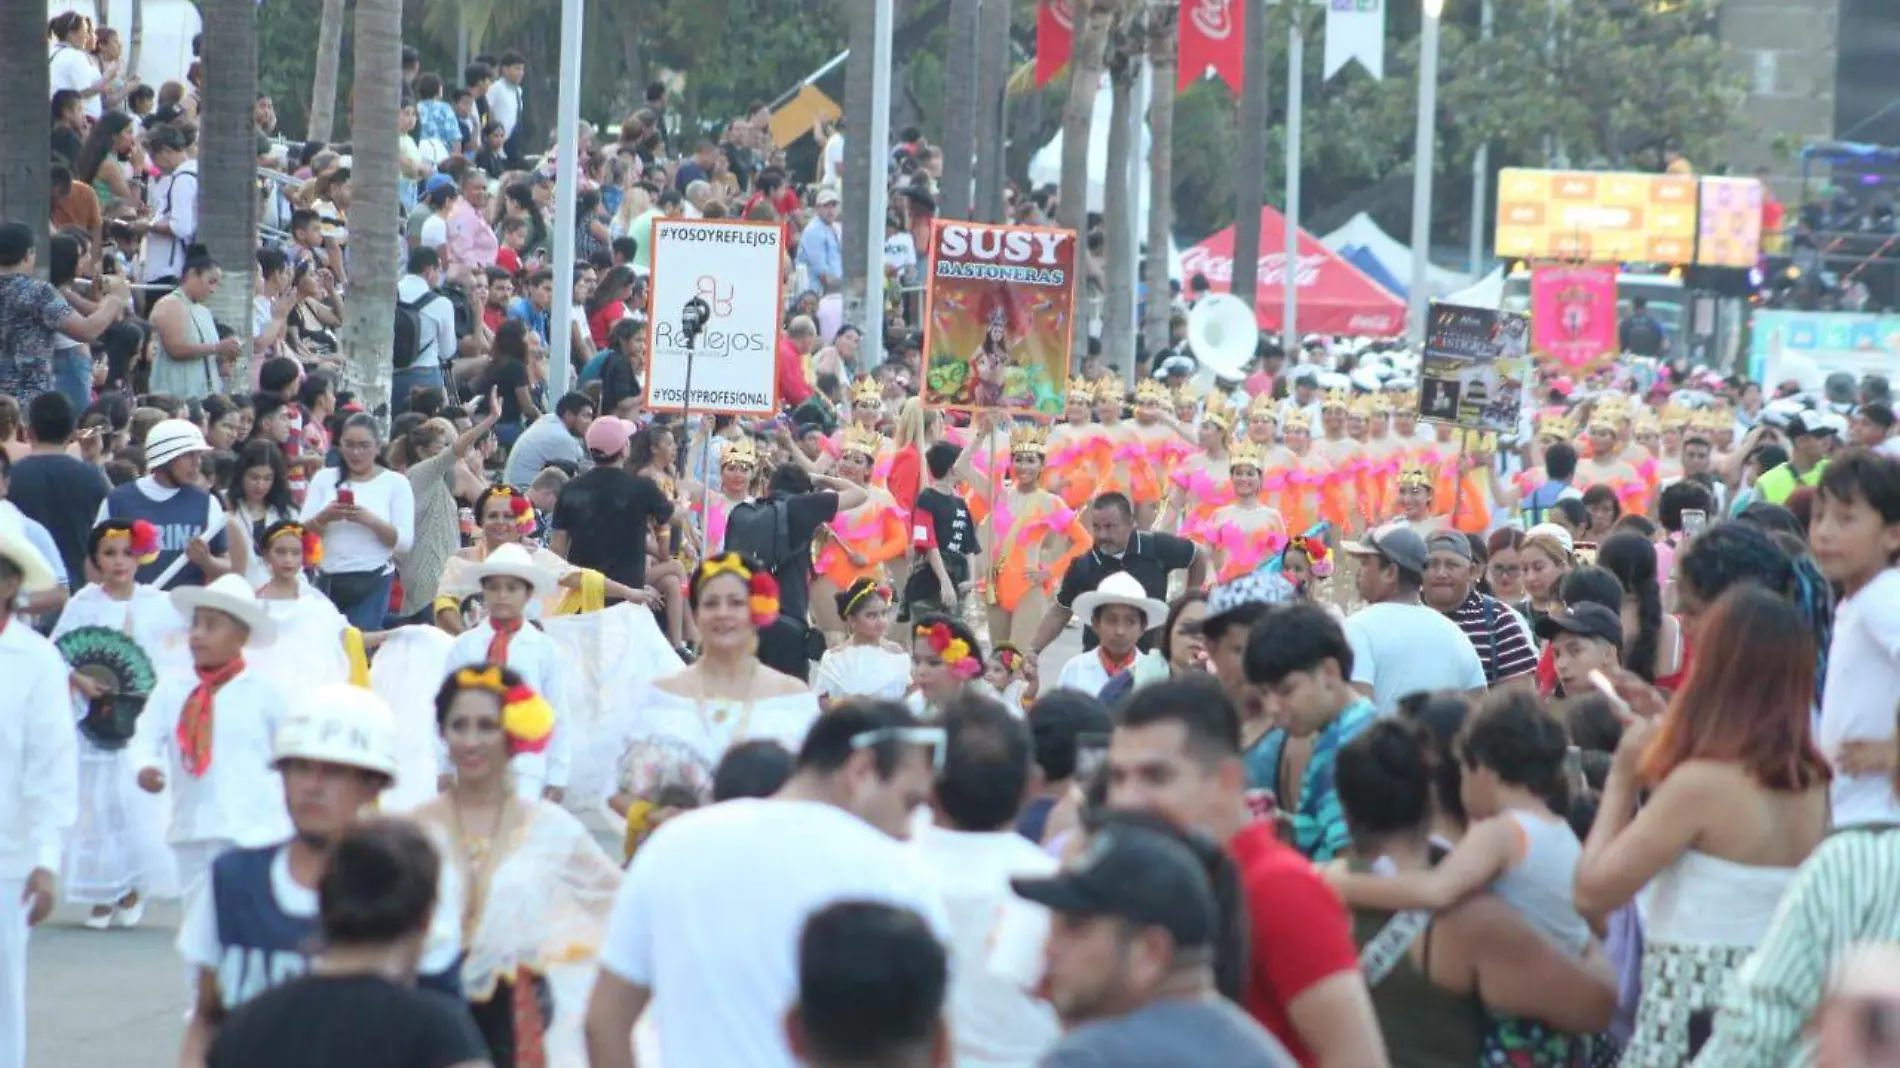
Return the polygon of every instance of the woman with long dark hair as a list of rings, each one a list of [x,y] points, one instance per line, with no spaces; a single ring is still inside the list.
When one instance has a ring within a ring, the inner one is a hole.
[[[502,446],[511,447],[527,425],[538,419],[541,413],[533,398],[527,322],[517,319],[507,319],[496,329],[489,362],[480,388],[483,393],[499,392],[501,415],[494,434]]]
[[[1617,576],[1625,595],[1620,610],[1625,636],[1621,664],[1644,680],[1671,692],[1681,684],[1689,655],[1679,621],[1664,613],[1655,543],[1635,532],[1619,532],[1604,540],[1598,549],[1597,564]]]
[[[271,441],[254,438],[244,444],[238,454],[229,505],[234,533],[230,540],[233,569],[242,572],[254,588],[270,580],[270,567],[259,547],[264,544],[264,533],[270,526],[297,518],[298,510],[291,491],[288,467],[281,448]]]
[[[137,130],[133,118],[122,112],[110,112],[101,117],[92,127],[73,162],[72,173],[75,180],[90,184],[98,196],[102,213],[111,216],[138,214],[144,210],[142,194],[132,180],[136,170],[122,161],[131,159],[137,151]]]
[[[601,277],[584,305],[591,339],[596,350],[608,348],[610,335],[616,324],[627,317],[626,302],[635,284],[635,276],[630,266],[623,264],[609,269]]]
[[[1645,930],[1641,1001],[1633,1035],[1621,1063],[1632,1068],[1675,1068],[1691,1059],[1708,1032],[1725,983],[1765,932],[1796,869],[1828,831],[1828,767],[1809,734],[1816,665],[1815,650],[1801,613],[1784,595],[1747,583],[1725,592],[1703,615],[1696,629],[1699,649],[1684,685],[1666,706],[1660,692],[1629,672],[1619,672],[1616,689],[1631,711],[1577,867],[1574,896],[1578,911],[1599,922],[1637,896],[1643,895]]]

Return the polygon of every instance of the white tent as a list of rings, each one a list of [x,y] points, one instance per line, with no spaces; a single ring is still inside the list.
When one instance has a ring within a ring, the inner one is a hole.
[[[1499,266],[1473,285],[1441,298],[1447,303],[1470,307],[1501,308],[1505,284],[1504,267]]]
[[[1109,132],[1113,113],[1112,94],[1108,78],[1104,75],[1093,106],[1088,157],[1087,210],[1099,213],[1104,208]],[[1060,185],[1063,136],[1059,129],[1051,140],[1033,155],[1028,168],[1030,180],[1034,186]],[[1139,142],[1133,155],[1138,178],[1136,193],[1136,210],[1140,218],[1146,218],[1150,196],[1147,160],[1151,141],[1145,120],[1137,125]],[[1148,92],[1138,90],[1136,104],[1145,117],[1148,101]]]
[[[1355,247],[1363,249],[1376,259],[1390,276],[1402,284],[1409,285],[1412,276],[1413,254],[1410,247],[1389,235],[1368,214],[1361,212],[1334,231],[1319,239],[1325,247],[1344,256],[1349,255],[1348,250]],[[1470,285],[1473,279],[1465,273],[1429,265],[1427,269],[1427,286],[1431,296],[1438,297]]]

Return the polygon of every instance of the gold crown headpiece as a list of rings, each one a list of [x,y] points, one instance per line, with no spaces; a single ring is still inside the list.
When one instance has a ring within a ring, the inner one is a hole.
[[[1295,431],[1310,432],[1311,428],[1311,420],[1306,410],[1289,404],[1281,416],[1280,423],[1282,431],[1288,433]]]
[[[1576,436],[1577,430],[1575,423],[1566,416],[1552,416],[1542,420],[1538,426],[1538,434],[1545,436],[1552,437],[1562,441],[1568,441]]]
[[[1171,405],[1172,399],[1168,388],[1165,384],[1153,379],[1144,379],[1137,384],[1135,391],[1135,400],[1137,404],[1152,402],[1164,406]]]
[[[1068,402],[1072,404],[1078,403],[1087,406],[1092,406],[1095,401],[1095,393],[1093,385],[1085,380],[1078,378],[1071,380],[1068,390],[1067,397]]]
[[[882,438],[874,431],[867,430],[854,424],[845,428],[842,434],[839,447],[840,454],[855,453],[870,458],[875,458],[882,444]]]
[[[1229,464],[1230,470],[1235,467],[1248,466],[1258,470],[1262,469],[1265,456],[1265,447],[1244,438],[1230,445],[1229,454]]]
[[[1371,395],[1360,395],[1352,401],[1348,410],[1349,414],[1364,419],[1370,419],[1375,413],[1375,398]]]
[[[1416,414],[1419,402],[1418,392],[1414,389],[1409,389],[1393,394],[1391,404],[1395,413]]]
[[[1654,411],[1642,410],[1635,418],[1633,422],[1633,434],[1659,434],[1663,425]]]
[[[1629,402],[1623,394],[1607,394],[1596,399],[1592,407],[1592,419],[1599,415],[1619,419],[1627,418],[1629,414]]]
[[[1187,407],[1196,404],[1198,400],[1191,382],[1183,382],[1173,392],[1173,404],[1177,407]]]
[[[1206,397],[1201,421],[1209,423],[1224,431],[1231,429],[1234,418],[1234,412],[1228,396],[1224,391],[1217,388],[1210,390]]]
[[[866,403],[882,405],[882,390],[876,379],[868,375],[857,380],[852,389],[851,396],[853,404]]]
[[[1247,410],[1247,415],[1249,419],[1259,418],[1277,421],[1277,406],[1271,395],[1266,393],[1262,393],[1251,398]]]
[[[1046,455],[1047,441],[1047,431],[1042,427],[1034,423],[1017,426],[1011,430],[1009,439],[1011,455],[1032,454],[1039,457]]]
[[[1397,485],[1400,490],[1407,489],[1422,488],[1430,491],[1435,487],[1434,479],[1421,467],[1411,467],[1402,471],[1397,480]]]
[[[752,439],[747,436],[732,442],[725,448],[722,459],[722,466],[741,465],[756,469],[759,463],[759,459],[756,446]]]
[[[1123,403],[1126,399],[1126,391],[1121,381],[1111,375],[1096,381],[1094,388],[1094,396],[1097,403],[1108,402]]]
[[[1325,395],[1322,406],[1323,410],[1348,410],[1351,403],[1351,394],[1349,390],[1342,388],[1337,388],[1328,391]]]

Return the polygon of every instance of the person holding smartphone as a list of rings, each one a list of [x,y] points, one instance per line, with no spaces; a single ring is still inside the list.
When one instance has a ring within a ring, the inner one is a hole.
[[[409,551],[414,537],[415,506],[412,488],[405,477],[376,463],[381,442],[373,415],[358,412],[345,422],[337,440],[343,466],[320,470],[311,480],[299,518],[319,532],[324,544],[318,584],[354,628],[367,632],[383,630],[395,575],[394,558]]]

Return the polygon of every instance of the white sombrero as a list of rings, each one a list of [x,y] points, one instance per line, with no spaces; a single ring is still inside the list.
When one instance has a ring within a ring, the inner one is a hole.
[[[551,593],[556,579],[550,572],[534,563],[530,554],[518,544],[508,544],[495,549],[473,569],[473,576],[478,586],[487,577],[511,577],[528,584],[535,598],[544,597]]]
[[[255,647],[270,646],[276,638],[276,626],[246,580],[238,574],[227,574],[204,586],[185,587],[174,590],[170,595],[173,606],[189,623],[195,611],[200,608],[214,610],[230,616],[249,629],[247,645]]]
[[[1152,630],[1162,625],[1168,613],[1168,607],[1164,602],[1147,596],[1139,580],[1126,572],[1118,572],[1103,579],[1094,590],[1078,596],[1074,606],[1074,613],[1086,622],[1092,621],[1099,608],[1112,605],[1124,605],[1136,608],[1144,614],[1144,631]]]
[[[19,593],[28,595],[52,589],[58,581],[46,557],[27,539],[23,522],[10,511],[0,511],[0,554],[23,574]]]

